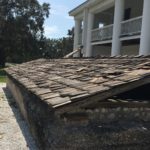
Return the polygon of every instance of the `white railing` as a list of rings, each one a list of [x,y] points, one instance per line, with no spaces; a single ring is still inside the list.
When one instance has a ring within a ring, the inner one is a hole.
[[[139,35],[141,33],[142,21],[142,16],[134,18],[121,22],[123,23],[121,23],[122,25],[121,32],[121,36],[126,36]],[[112,39],[113,29],[113,24],[109,25],[108,25],[101,28],[93,29],[92,32],[92,42],[99,41],[109,40]]]
[[[121,36],[129,36],[136,35],[141,33],[142,21],[142,16],[134,18],[133,18],[122,22]]]
[[[110,40],[112,38],[113,28],[113,24],[109,25],[108,25],[101,28],[99,28],[92,30],[92,41],[97,41]]]

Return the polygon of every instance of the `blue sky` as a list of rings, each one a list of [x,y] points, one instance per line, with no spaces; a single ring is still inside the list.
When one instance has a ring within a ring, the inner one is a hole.
[[[67,34],[68,29],[71,29],[74,25],[74,21],[72,17],[69,17],[68,12],[77,6],[85,1],[86,0],[39,0],[40,4],[41,3],[45,2],[50,3],[51,7],[50,12],[51,13],[49,18],[46,21],[44,27],[45,25],[45,33],[46,37],[51,38],[60,38],[68,35]]]

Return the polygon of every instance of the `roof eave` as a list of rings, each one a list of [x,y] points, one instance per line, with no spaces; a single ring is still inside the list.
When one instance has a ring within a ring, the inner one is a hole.
[[[71,16],[75,16],[81,12],[86,8],[90,8],[91,6],[96,5],[102,1],[104,0],[91,0],[93,1],[89,0],[87,1],[86,1],[80,5],[69,12],[70,17]]]
[[[86,1],[72,10],[69,12],[70,17],[71,16],[74,16],[83,10],[84,8],[88,7],[90,1],[88,1],[90,0]]]

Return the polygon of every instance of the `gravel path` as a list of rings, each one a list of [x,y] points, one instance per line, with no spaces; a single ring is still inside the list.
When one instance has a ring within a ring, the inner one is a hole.
[[[0,150],[38,150],[32,137],[29,131],[28,127],[26,123],[23,119],[15,103],[14,102],[12,97],[6,88],[6,84],[0,83]]]

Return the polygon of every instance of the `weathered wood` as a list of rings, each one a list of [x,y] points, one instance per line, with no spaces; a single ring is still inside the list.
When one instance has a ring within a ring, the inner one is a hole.
[[[33,92],[38,95],[42,95],[45,94],[53,92],[49,89],[39,88],[34,88],[36,89],[32,89],[32,93]]]
[[[87,96],[83,97],[82,98],[82,102],[81,99],[78,99],[75,101],[76,100],[72,101],[76,103],[71,103],[73,104],[68,107],[65,107],[65,104],[64,107],[60,107],[58,111],[59,114],[59,112],[61,113],[72,110],[75,107],[87,107],[93,104],[103,100],[109,98],[113,96],[133,89],[146,84],[150,84],[150,77],[149,77],[136,81],[129,83],[122,87],[119,86],[118,88],[113,88],[109,90],[105,91],[101,92],[103,93],[98,93],[94,95],[90,95],[86,97]]]
[[[62,104],[66,104],[71,103],[70,98],[68,97],[63,97],[65,98],[59,97],[55,97],[53,98],[47,99],[46,102],[47,103],[51,105],[51,106],[56,108],[57,107],[61,105]]]
[[[82,51],[80,50],[82,49],[76,49],[78,50],[74,50],[74,51],[70,53],[63,57],[66,58],[70,58],[71,57],[78,52]]]
[[[102,85],[110,87],[115,87],[121,85],[126,84],[126,82],[114,80],[106,82]]]
[[[52,99],[50,98],[60,97],[60,94],[58,93],[48,93],[46,94],[40,95],[40,98],[43,100]]]
[[[49,105],[59,109],[60,111],[71,108],[72,110],[74,106],[81,107],[79,106],[89,105],[105,99],[115,95],[132,89],[142,85],[150,83],[150,58],[141,58],[143,57],[137,58],[124,57],[114,58],[116,57],[108,58],[105,57],[100,59],[59,59],[49,60],[41,59],[22,64],[17,66],[6,69],[7,74],[17,81],[22,85],[28,90],[40,97],[43,102],[48,101]],[[68,108],[68,104],[73,104],[71,105]]]
[[[108,81],[108,79],[101,77],[97,77],[93,79],[89,82],[93,83],[98,84]]]
[[[61,96],[72,96],[70,97],[75,96],[87,93],[86,91],[76,90],[78,89],[72,88],[66,88],[64,89],[63,89],[59,91]]]

